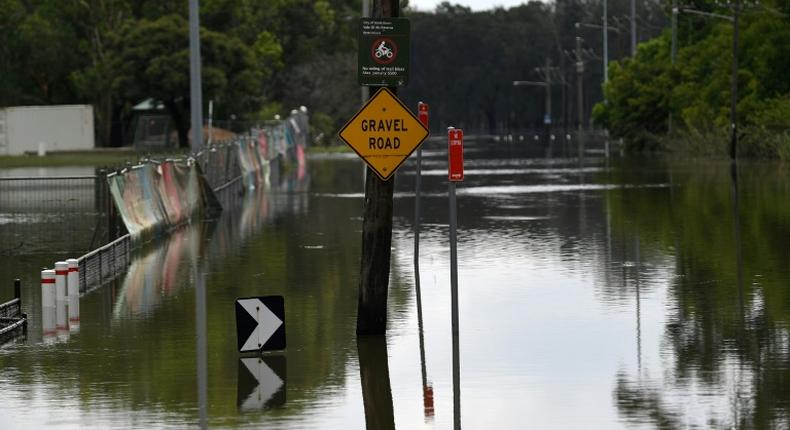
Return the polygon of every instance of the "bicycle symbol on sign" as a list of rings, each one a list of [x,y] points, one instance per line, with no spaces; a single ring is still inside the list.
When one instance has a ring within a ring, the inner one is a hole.
[[[382,41],[376,49],[375,54],[376,58],[380,58],[384,57],[388,58],[392,58],[394,54],[393,53],[392,49],[386,46],[386,41]]]
[[[389,38],[380,38],[375,40],[371,48],[371,53],[374,60],[376,62],[384,65],[392,63],[397,57],[397,46],[393,40]]]

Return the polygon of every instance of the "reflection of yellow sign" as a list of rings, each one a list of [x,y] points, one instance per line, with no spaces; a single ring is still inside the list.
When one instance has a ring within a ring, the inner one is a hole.
[[[340,130],[339,137],[355,151],[381,179],[386,181],[422,142],[427,137],[429,133],[425,126],[400,102],[395,95],[386,88],[381,88],[349,122]]]

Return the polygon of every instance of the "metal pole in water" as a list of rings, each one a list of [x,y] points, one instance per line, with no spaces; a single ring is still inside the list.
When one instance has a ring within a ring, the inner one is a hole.
[[[421,174],[422,151],[421,145],[417,152],[417,157],[415,187],[415,209],[414,232],[414,259],[415,281],[415,289],[417,309],[420,353],[424,414],[426,418],[432,417],[434,413],[433,398],[433,392],[432,387],[428,386],[427,377],[422,310],[421,291],[419,265],[419,237],[420,233]],[[422,102],[418,102],[418,118],[427,129],[429,127],[428,120],[428,105]]]
[[[191,149],[193,153],[199,152],[202,146],[202,126],[203,122],[202,115],[202,88],[201,65],[200,40],[199,19],[199,4],[198,0],[189,0],[189,24],[190,66],[190,103],[192,136]]]
[[[452,308],[452,332],[454,339],[458,337],[458,293],[457,288],[458,283],[457,274],[457,237],[456,230],[457,226],[456,201],[456,186],[455,182],[449,182],[449,227],[450,249],[451,292]]]
[[[453,365],[452,369],[453,379],[453,399],[454,421],[454,429],[460,429],[460,376],[459,325],[458,306],[457,251],[457,243],[456,228],[457,224],[456,207],[456,187],[455,182],[449,182],[449,209],[450,233],[451,297],[452,331]]]
[[[414,232],[414,259],[415,269],[418,273],[419,267],[419,246],[420,224],[421,212],[420,214],[421,192],[421,174],[422,150],[421,145],[417,151],[415,190],[415,209]],[[418,116],[421,123],[427,128],[429,127],[428,120],[429,120],[428,113],[429,105],[420,101],[418,104]]]
[[[450,127],[448,131],[448,144],[449,216],[450,261],[451,291],[451,308],[453,352],[454,429],[460,429],[460,362],[459,329],[458,282],[457,269],[457,236],[456,232],[457,224],[456,182],[463,181],[464,174],[463,169],[463,130]]]

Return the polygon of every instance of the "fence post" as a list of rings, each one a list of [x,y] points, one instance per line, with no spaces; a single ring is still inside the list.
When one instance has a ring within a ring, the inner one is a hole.
[[[20,300],[20,308],[21,306],[21,280],[19,279],[15,279],[14,282],[14,298]]]

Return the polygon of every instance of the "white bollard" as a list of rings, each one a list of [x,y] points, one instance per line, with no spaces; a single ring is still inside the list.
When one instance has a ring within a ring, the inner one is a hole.
[[[55,271],[50,269],[46,269],[41,272],[42,306],[42,328],[44,340],[47,344],[54,340],[55,330],[55,303],[56,299],[55,284]]]
[[[77,259],[69,259],[65,261],[68,263],[67,288],[68,314],[69,320],[69,326],[72,331],[78,331],[79,329],[80,314],[79,307],[79,263]]]
[[[68,264],[64,261],[55,262],[55,273],[56,307],[57,311],[56,328],[59,330],[67,329],[66,304],[66,293],[68,269]]]

